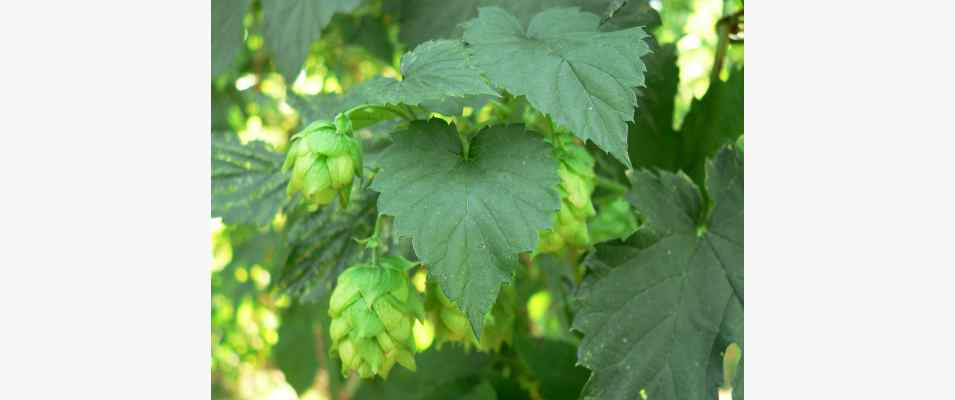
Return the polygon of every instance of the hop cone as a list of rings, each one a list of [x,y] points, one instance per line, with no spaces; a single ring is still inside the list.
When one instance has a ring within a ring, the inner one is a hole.
[[[538,252],[543,253],[555,253],[566,247],[583,248],[590,245],[590,237],[587,227],[587,219],[597,214],[590,199],[595,185],[594,160],[584,147],[574,142],[566,136],[560,136],[558,149],[561,204],[561,208],[555,216],[553,228],[542,231]]]
[[[377,375],[387,377],[395,362],[413,371],[416,367],[414,358],[415,344],[412,329],[415,318],[423,319],[424,313],[418,294],[412,286],[403,266],[410,262],[397,257],[385,257],[378,265],[362,264],[352,266],[339,276],[337,285],[330,298],[329,313],[331,317],[330,332],[332,340],[331,353],[338,353],[342,361],[343,375],[355,370],[363,379]]]
[[[334,123],[327,121],[318,121],[311,124],[302,131],[293,136],[289,151],[283,167],[284,172],[291,169],[292,173],[287,190],[289,196],[301,191],[313,210],[332,202],[337,194],[342,205],[347,206],[351,191],[353,177],[362,175],[362,152],[360,143],[352,137],[350,121],[343,115],[339,115]]]
[[[443,292],[437,285],[429,284],[427,289],[426,308],[435,329],[434,336],[438,347],[448,342],[457,342],[462,344],[467,348],[473,346],[483,351],[498,351],[503,343],[511,343],[516,319],[514,310],[516,301],[516,294],[513,287],[507,286],[502,288],[498,299],[491,311],[485,316],[480,342],[474,336],[472,328],[465,314],[446,297]]]

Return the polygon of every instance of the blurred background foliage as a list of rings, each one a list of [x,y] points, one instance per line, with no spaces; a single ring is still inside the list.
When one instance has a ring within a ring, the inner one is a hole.
[[[568,331],[573,277],[565,261],[550,256],[537,259],[536,268],[522,269],[518,284],[520,338],[496,357],[452,347],[434,352],[429,322],[415,326],[419,373],[395,370],[392,380],[402,387],[400,394],[380,382],[365,383],[342,378],[335,360],[328,356],[326,300],[335,276],[363,251],[352,239],[368,236],[374,224],[375,193],[364,190],[346,211],[332,205],[315,214],[299,212],[296,199],[286,200],[284,177],[271,173],[280,162],[291,134],[313,119],[328,119],[354,99],[342,95],[357,84],[377,75],[397,77],[399,57],[432,32],[435,21],[462,17],[451,1],[339,0],[330,2],[344,12],[334,14],[310,46],[298,73],[286,66],[296,64],[271,51],[266,39],[272,27],[264,20],[262,0],[227,1],[213,1],[213,26],[241,33],[241,40],[231,44],[213,39],[212,112],[214,191],[212,233],[211,287],[212,397],[218,399],[262,399],[443,398],[441,393],[461,393],[460,397],[551,399],[574,398],[588,375],[587,370],[574,366],[577,339]],[[656,52],[673,57],[679,75],[672,103],[665,96],[659,104],[644,104],[640,107],[672,109],[672,133],[683,124],[694,101],[699,102],[715,78],[724,81],[743,66],[742,0],[635,1],[648,7],[648,27],[663,47]],[[612,239],[615,231],[636,229],[627,204],[611,196],[601,200],[599,191],[595,196],[600,212],[590,228],[596,241]],[[373,133],[388,126],[365,129],[367,162],[373,166],[376,150],[388,142]],[[408,242],[391,237],[388,251],[413,257]],[[728,381],[739,353],[731,348],[726,355]],[[422,19],[414,8],[433,7],[434,15]],[[511,112],[502,108],[476,108],[475,113]],[[414,276],[417,287],[424,289],[424,273]],[[635,164],[656,165],[654,159],[642,163],[631,149]],[[250,197],[258,200],[253,206],[236,199]],[[735,17],[734,24],[717,23]],[[482,2],[461,1],[469,7]],[[240,146],[258,140],[262,145]],[[441,382],[428,381],[439,375]]]

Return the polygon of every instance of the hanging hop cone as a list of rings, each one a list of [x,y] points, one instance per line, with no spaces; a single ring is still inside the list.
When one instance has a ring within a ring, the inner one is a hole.
[[[331,203],[337,195],[343,207],[347,207],[350,196],[353,178],[362,174],[362,151],[360,143],[353,138],[350,120],[340,113],[334,123],[327,121],[316,121],[292,137],[292,141],[282,171],[292,170],[292,174],[286,192],[290,196],[297,192],[302,192],[306,201],[312,210]]]
[[[515,310],[516,304],[516,294],[514,288],[510,286],[503,287],[496,302],[491,311],[485,316],[480,341],[476,339],[466,315],[448,299],[441,289],[436,284],[428,284],[427,288],[426,307],[430,319],[434,327],[434,337],[438,348],[449,342],[461,343],[465,348],[469,349],[473,346],[482,351],[498,351],[504,342],[511,343],[516,320]]]
[[[361,378],[369,378],[377,374],[386,378],[396,362],[413,372],[416,367],[414,358],[415,344],[412,330],[415,319],[424,320],[423,306],[405,271],[404,265],[410,265],[409,261],[396,257],[385,257],[378,265],[362,264],[352,266],[339,276],[337,285],[330,298],[329,313],[331,317],[330,332],[332,341],[331,354],[337,353],[341,358],[343,376],[355,370]]]
[[[597,215],[590,197],[594,191],[596,176],[594,170],[595,161],[583,146],[574,142],[570,135],[562,135],[557,137],[560,142],[556,150],[557,156],[560,161],[558,169],[560,180],[561,208],[554,217],[554,224],[552,228],[541,232],[541,239],[538,248],[538,253],[555,253],[566,247],[584,248],[590,245],[590,237],[587,227],[587,219]]]

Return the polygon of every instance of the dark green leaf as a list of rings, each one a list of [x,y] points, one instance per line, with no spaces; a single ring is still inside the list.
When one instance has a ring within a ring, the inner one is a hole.
[[[243,19],[252,0],[212,0],[212,76],[216,76],[231,68],[237,56],[244,46],[243,29]]]
[[[704,393],[717,393],[719,389],[724,383],[724,359],[727,343],[723,342],[719,337],[711,348],[710,354],[706,366],[706,377],[704,383]]]
[[[679,170],[682,153],[682,137],[673,128],[674,101],[679,83],[679,73],[676,62],[676,49],[672,44],[657,49],[645,59],[648,67],[646,87],[639,90],[638,102],[639,104],[635,119],[629,129],[629,154],[634,167],[648,168],[652,167],[675,171]]]
[[[700,192],[685,175],[639,171],[634,174],[631,200],[634,206],[647,220],[647,224],[661,234],[659,240],[642,249],[632,248],[629,256],[603,261],[613,267],[585,292],[573,327],[585,335],[578,353],[579,362],[594,371],[584,390],[586,399],[637,399],[641,389],[645,389],[649,398],[657,400],[715,398],[716,393],[706,393],[708,365],[724,331],[741,331],[741,321],[727,312],[735,301],[742,305],[743,201],[742,157],[736,150],[727,147],[708,164],[707,186],[713,202],[712,211],[708,216]]]
[[[234,134],[221,133],[212,135],[212,217],[222,217],[224,223],[241,223],[259,225],[270,223],[276,213],[287,201],[285,190],[288,179],[287,175],[281,172],[281,166],[284,158],[281,154],[271,151],[264,142],[253,141],[243,145]]]
[[[551,147],[536,136],[525,132],[521,125],[491,127],[480,132],[471,140],[470,159],[463,159],[460,141],[454,128],[438,120],[413,122],[407,130],[393,134],[394,144],[387,149],[379,161],[382,168],[371,188],[381,193],[378,203],[380,213],[395,216],[395,229],[399,235],[412,237],[415,251],[445,292],[467,315],[478,337],[486,314],[494,303],[501,285],[511,282],[518,260],[517,253],[534,250],[538,240],[538,231],[551,226],[553,213],[559,209],[557,165],[551,154]]]
[[[335,13],[352,11],[360,4],[362,0],[271,0],[262,2],[264,21],[264,33],[265,45],[270,51],[277,69],[289,84],[296,78],[309,52],[311,44],[320,38],[323,29],[329,22]]]
[[[743,70],[731,71],[729,81],[713,80],[702,99],[693,101],[681,127],[684,143],[682,169],[698,183],[702,183],[705,160],[712,157],[723,145],[734,143],[743,132],[743,103],[744,97]]]
[[[582,388],[587,380],[588,374],[587,369],[576,365],[576,347],[569,343],[543,338],[519,337],[516,344],[517,352],[540,383],[540,392],[543,398],[549,400],[574,400],[578,399]]]
[[[473,49],[473,62],[492,82],[515,95],[525,95],[532,106],[551,116],[556,123],[567,128],[583,139],[589,139],[629,167],[630,163],[627,153],[627,121],[633,120],[633,111],[637,104],[633,88],[643,86],[645,67],[640,58],[650,50],[644,39],[648,36],[640,27],[612,32],[598,31],[599,16],[572,8],[547,10],[534,16],[525,28],[518,19],[501,8],[480,8],[479,17],[467,23],[463,36]]]
[[[533,400],[527,390],[521,386],[521,384],[513,379],[505,377],[500,374],[494,374],[491,379],[498,399],[505,400]]]
[[[734,379],[732,395],[734,400],[744,400],[744,360],[741,358],[737,368],[735,379]]]
[[[483,381],[458,398],[465,400],[497,400],[497,394],[493,386],[489,382]]]
[[[330,319],[327,313],[328,305],[328,295],[313,303],[295,303],[283,312],[282,321],[278,331],[279,339],[272,349],[271,356],[277,366],[283,373],[288,383],[300,394],[312,386],[320,369],[325,369],[327,374],[329,390],[334,396],[343,383],[337,357],[327,352],[331,342],[329,331]]]
[[[402,81],[384,77],[376,77],[355,88],[355,95],[363,99],[365,103],[378,104],[399,104],[418,105],[428,101],[441,101],[447,98],[460,98],[478,95],[497,96],[496,92],[488,85],[478,71],[469,64],[467,53],[459,41],[440,40],[423,43],[412,51],[402,56],[401,63]]]
[[[326,310],[312,305],[303,305],[295,304],[285,311],[278,332],[279,339],[272,350],[272,356],[276,364],[285,376],[287,382],[300,394],[312,386],[320,365],[319,360],[328,357],[318,350],[317,343],[320,337],[318,331],[320,316]]]
[[[353,399],[358,400],[442,400],[465,395],[472,400],[495,399],[493,389],[480,378],[490,363],[486,355],[478,352],[468,352],[456,346],[446,346],[440,351],[432,348],[425,352],[416,355],[417,371],[413,372],[402,368],[394,368],[387,379],[363,382]]]

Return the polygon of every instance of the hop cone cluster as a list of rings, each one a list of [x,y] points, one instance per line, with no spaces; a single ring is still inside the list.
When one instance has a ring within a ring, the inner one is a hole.
[[[537,251],[541,253],[555,253],[566,247],[584,248],[590,245],[590,237],[587,227],[587,219],[597,214],[590,199],[594,189],[596,176],[594,170],[595,161],[583,146],[574,142],[568,135],[560,135],[558,139],[557,151],[560,162],[559,168],[561,203],[560,209],[554,218],[554,227],[541,232],[541,240]]]
[[[416,367],[414,358],[415,344],[412,330],[415,319],[424,319],[423,306],[403,267],[410,262],[397,257],[385,257],[378,265],[362,264],[352,266],[339,276],[337,285],[330,298],[329,313],[331,317],[330,332],[332,340],[331,353],[338,353],[341,359],[343,375],[355,370],[363,379],[377,375],[387,377],[395,362],[413,371]]]
[[[619,238],[624,239],[628,238],[637,228],[637,222],[633,212],[629,204],[624,198],[620,197],[610,202],[602,207],[595,218],[590,222],[590,229],[591,237],[594,242],[600,242]]]
[[[343,207],[347,206],[350,195],[353,178],[362,174],[362,152],[360,143],[351,136],[351,122],[343,115],[339,115],[334,123],[327,121],[316,121],[292,137],[292,142],[283,167],[284,172],[291,169],[292,175],[286,191],[289,196],[301,191],[312,210],[331,203],[337,195]]]
[[[498,351],[503,343],[512,341],[516,317],[515,313],[516,295],[514,288],[509,286],[503,287],[496,302],[491,311],[485,316],[480,341],[475,336],[466,315],[448,299],[441,289],[436,284],[428,284],[426,302],[429,317],[434,325],[434,335],[436,343],[439,347],[448,342],[455,342],[463,344],[467,348],[473,346],[482,351]]]

